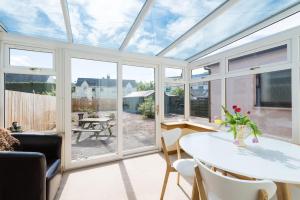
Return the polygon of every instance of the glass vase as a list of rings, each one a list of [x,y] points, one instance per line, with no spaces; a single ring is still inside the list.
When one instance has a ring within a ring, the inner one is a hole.
[[[246,147],[246,145],[245,140],[247,136],[246,133],[246,126],[242,125],[240,126],[238,126],[237,129],[236,142],[235,142],[238,147]]]

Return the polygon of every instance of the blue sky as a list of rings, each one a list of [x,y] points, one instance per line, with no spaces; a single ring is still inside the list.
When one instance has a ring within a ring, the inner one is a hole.
[[[292,5],[296,3],[300,3],[300,0],[263,0],[265,1],[257,0],[241,0],[223,13],[207,24],[202,28],[197,31],[191,36],[186,40],[178,45],[173,49],[166,54],[165,56],[173,58],[182,59],[186,59],[204,50],[249,27],[257,23],[266,19],[271,16]]]

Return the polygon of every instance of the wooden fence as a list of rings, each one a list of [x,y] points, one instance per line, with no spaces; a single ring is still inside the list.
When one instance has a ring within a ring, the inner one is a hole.
[[[5,93],[5,119],[7,127],[11,126],[12,122],[17,121],[21,125],[23,130],[28,130],[41,131],[52,130],[56,128],[56,123],[55,125],[56,117],[56,96],[43,95],[30,93],[28,93],[6,90]]]

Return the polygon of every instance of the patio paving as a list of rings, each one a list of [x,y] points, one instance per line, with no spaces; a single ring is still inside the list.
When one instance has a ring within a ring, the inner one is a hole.
[[[86,159],[93,156],[97,156],[116,152],[117,144],[117,126],[113,126],[111,130],[112,130],[112,136],[110,136],[107,130],[102,132],[98,138],[92,137],[94,133],[87,132],[83,133],[78,141],[76,141],[77,133],[72,133],[72,160],[81,160]],[[125,150],[129,150],[141,147],[150,146],[155,145],[155,119],[144,119],[142,115],[123,112],[123,138],[124,143],[123,145]],[[72,127],[77,128],[79,123],[75,120]],[[101,112],[102,116],[112,112]],[[77,112],[72,115],[76,116]]]

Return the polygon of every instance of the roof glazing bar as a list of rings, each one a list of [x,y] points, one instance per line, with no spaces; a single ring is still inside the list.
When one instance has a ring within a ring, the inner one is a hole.
[[[154,2],[154,0],[147,0],[140,11],[134,22],[125,38],[119,49],[121,52],[127,46],[130,40],[133,36],[136,31],[141,24],[141,23],[152,6]]]
[[[176,45],[184,41],[185,40],[198,30],[200,29],[227,10],[237,2],[239,0],[227,0],[208,15],[191,28],[181,36],[172,43],[167,47],[157,54],[157,56],[162,56],[164,55],[171,50],[176,47]]]
[[[280,13],[272,16],[262,22],[256,24],[224,40],[219,43],[200,52],[194,55],[187,59],[185,60],[191,63],[192,62],[223,47],[228,45],[251,34],[256,32],[268,26],[277,22],[294,14],[298,12],[300,12],[300,3],[298,3],[298,4],[284,10]]]
[[[68,42],[71,43],[73,42],[73,38],[71,26],[70,21],[70,19],[68,7],[67,0],[61,0],[61,5],[64,18],[65,25],[66,29]]]
[[[7,30],[5,26],[0,22],[0,31],[3,32],[7,32]]]

